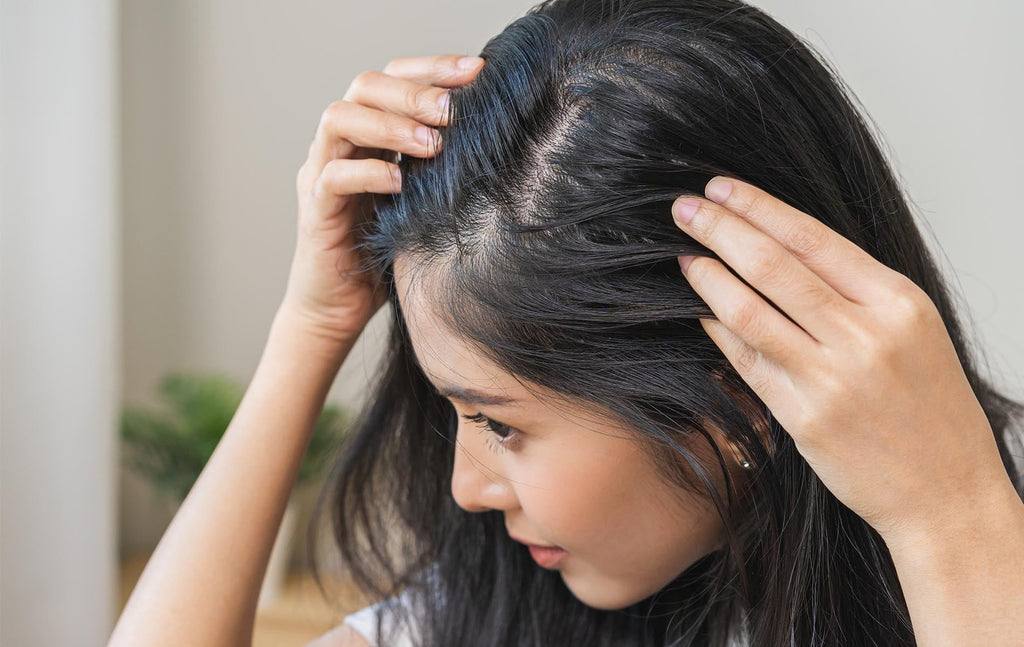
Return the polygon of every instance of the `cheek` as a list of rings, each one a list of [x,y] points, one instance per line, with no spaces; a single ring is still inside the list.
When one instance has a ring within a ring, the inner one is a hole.
[[[564,547],[572,553],[582,549],[595,532],[600,530],[605,522],[603,495],[587,465],[564,458],[556,460],[536,460],[515,477],[518,501],[524,513],[538,533],[542,533],[547,541]]]
[[[562,573],[582,588],[590,581],[596,587],[618,590],[622,595],[653,593],[700,558],[713,550],[723,530],[716,511],[706,500],[688,495],[680,497],[674,487],[661,480],[639,449],[627,441],[602,437],[602,441],[592,442],[588,448],[569,453],[553,452],[545,458],[535,457],[531,469],[520,478],[519,500],[525,514],[548,541],[565,547],[575,558]]]
[[[645,540],[660,523],[663,512],[651,506],[649,487],[649,468],[631,441],[596,434],[588,430],[585,437],[588,442],[550,444],[529,457],[516,480],[519,501],[524,513],[539,531],[546,533],[546,539],[584,557],[589,556],[596,559]]]

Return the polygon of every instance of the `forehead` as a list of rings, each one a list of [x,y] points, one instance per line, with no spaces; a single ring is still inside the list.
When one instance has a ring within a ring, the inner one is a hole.
[[[490,395],[501,395],[523,401],[534,399],[518,380],[499,368],[444,325],[437,315],[432,270],[417,265],[408,255],[398,255],[393,264],[396,292],[417,361],[429,380],[440,390],[455,388],[483,391]]]

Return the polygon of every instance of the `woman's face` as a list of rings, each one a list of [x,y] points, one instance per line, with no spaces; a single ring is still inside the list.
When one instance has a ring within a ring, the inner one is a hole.
[[[400,256],[394,264],[396,287],[418,363],[437,390],[447,394],[459,417],[451,491],[457,505],[470,512],[502,510],[507,530],[525,542],[563,547],[568,553],[555,567],[572,593],[586,605],[604,610],[627,607],[657,592],[689,566],[721,545],[723,526],[711,503],[686,496],[660,478],[626,429],[592,406],[573,406],[540,399],[448,332],[433,314],[420,281],[430,280],[427,273],[411,277],[408,257]],[[481,414],[497,425],[497,433],[484,422],[469,421],[462,416]],[[470,392],[508,403],[483,403],[472,400]],[[723,494],[724,480],[715,484]],[[512,427],[511,435],[502,425]]]

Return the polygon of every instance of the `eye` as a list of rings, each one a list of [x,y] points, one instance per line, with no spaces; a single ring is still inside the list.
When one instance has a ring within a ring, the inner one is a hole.
[[[472,415],[462,415],[463,418],[479,424],[483,430],[490,430],[493,435],[489,436],[489,447],[497,453],[499,449],[503,451],[510,449],[519,441],[519,433],[516,429],[487,417],[480,413]],[[497,446],[493,445],[496,441]],[[495,442],[495,435],[497,439]]]

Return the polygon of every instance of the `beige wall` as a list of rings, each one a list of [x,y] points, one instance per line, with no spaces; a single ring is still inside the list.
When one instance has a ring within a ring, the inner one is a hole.
[[[282,296],[294,242],[294,180],[323,107],[343,94],[350,80],[363,69],[380,68],[392,57],[442,52],[477,53],[487,39],[534,3],[520,0],[275,2],[134,0],[123,4],[124,252],[124,397],[131,402],[147,402],[159,374],[171,369],[224,370],[246,384],[259,357],[273,312]],[[1022,102],[1017,77],[1023,48],[1009,30],[1020,23],[1021,4],[1013,0],[983,0],[969,4],[765,0],[761,5],[817,44],[838,64],[895,149],[898,166],[929,224],[958,272],[993,359],[1019,391],[1024,345],[1019,322],[1024,314],[1024,295],[1014,277],[1019,273],[1020,205],[1010,192],[1021,172],[1022,126],[1014,111]],[[162,532],[170,511],[155,504],[146,485],[122,474],[120,530],[124,551],[152,547]],[[378,345],[363,344],[347,362],[330,397],[341,402],[358,402],[364,374],[373,367]]]

